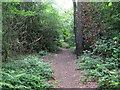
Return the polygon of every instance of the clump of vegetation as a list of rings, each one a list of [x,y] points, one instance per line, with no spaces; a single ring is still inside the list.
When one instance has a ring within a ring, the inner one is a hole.
[[[60,34],[59,31],[61,29],[59,25],[60,21],[59,20],[59,16],[58,12],[55,8],[51,7],[52,3],[50,2],[8,2],[4,2],[2,5],[2,9],[4,12],[2,13],[3,19],[3,30],[2,32],[3,36],[2,49],[3,57],[3,61],[7,62],[9,58],[12,58],[12,56],[16,56],[17,54],[24,53],[29,53],[38,52],[42,50],[53,52],[56,52],[59,48],[60,44],[59,41],[60,37],[59,39]]]
[[[44,50],[40,51],[39,52],[38,54],[42,56],[46,55],[47,53],[47,51],[42,51]]]
[[[63,10],[59,13],[57,9],[54,7],[52,2],[46,1],[41,2],[6,2],[2,3],[2,9],[3,13],[2,14],[3,18],[2,19],[3,23],[2,38],[2,55],[3,67],[0,72],[3,76],[3,80],[0,80],[0,84],[2,85],[3,89],[10,89],[8,88],[17,89],[31,89],[48,88],[53,85],[44,82],[52,77],[52,70],[50,69],[50,65],[38,60],[37,56],[31,56],[31,55],[27,57],[23,60],[15,60],[9,61],[14,56],[19,56],[25,54],[30,54],[36,52],[42,56],[47,54],[47,52],[54,52],[58,51],[60,47],[71,48],[79,56],[83,50],[89,50],[91,51],[83,54],[85,55],[80,56],[77,62],[78,66],[79,65],[81,70],[86,71],[87,75],[86,79],[92,79],[98,81],[99,83],[98,87],[105,88],[109,88],[116,89],[120,84],[118,81],[119,76],[118,76],[120,64],[119,65],[120,59],[120,31],[119,33],[120,27],[120,2],[116,3],[111,2],[103,3],[105,2],[99,3],[88,3],[74,2],[74,20],[73,18],[73,10]],[[73,26],[73,21],[75,22]],[[72,31],[74,27],[74,32]],[[76,49],[74,48],[76,44]]]
[[[87,14],[85,15],[90,15],[87,17],[93,16],[97,13],[100,17],[95,17],[93,20],[89,19],[91,22],[88,22],[92,25],[91,21],[97,20],[99,22],[95,22],[97,26],[95,28],[91,26],[87,26],[83,28],[87,31],[96,30],[95,32],[93,32],[86,34],[84,32],[84,35],[89,35],[94,36],[94,39],[91,38],[83,41],[86,42],[88,40],[92,42],[89,46],[89,49],[87,49],[87,53],[86,51],[82,56],[81,55],[77,61],[77,65],[80,66],[80,69],[87,73],[85,77],[85,80],[94,80],[98,82],[98,87],[101,88],[108,89],[108,90],[112,89],[116,90],[116,89],[120,88],[120,69],[119,71],[120,63],[119,65],[120,59],[120,38],[119,25],[120,23],[119,14],[118,14],[120,10],[120,2],[116,3],[92,3],[88,4],[86,3],[87,10],[86,11],[87,13],[89,9],[91,5],[93,8],[94,6],[95,12],[91,13],[91,15]],[[85,25],[88,23],[84,22],[86,23]],[[97,34],[94,33],[97,32]],[[89,29],[91,28],[91,30]],[[96,5],[97,4],[99,5]],[[98,30],[98,33],[97,31]]]
[[[112,55],[112,57],[101,57],[100,55],[98,56],[93,55],[94,53],[93,51],[93,53],[89,51],[87,51],[87,54],[85,51],[84,55],[80,56],[78,60],[77,59],[77,64],[80,68],[80,70],[83,70],[86,74],[87,72],[86,76],[83,77],[85,77],[85,81],[86,81],[90,79],[97,81],[98,81],[98,87],[108,89],[113,88],[111,89],[115,89],[120,88],[120,83],[118,79],[119,79],[119,72],[120,72],[118,68],[119,67],[119,63],[118,63],[120,59],[119,54],[120,53],[116,51],[120,51],[120,50],[117,49],[120,49],[116,47],[116,49],[114,44],[114,46],[111,46],[115,48],[111,48],[111,47],[105,49],[101,48],[99,44],[98,46],[99,47],[95,46],[100,49],[99,51],[103,50],[102,51],[104,56],[104,52],[108,53],[107,52],[108,49],[112,49],[113,50],[112,52],[114,53],[107,54],[107,56],[110,55]],[[103,43],[101,46],[104,46]]]
[[[50,65],[49,63],[45,63],[41,61],[40,61],[38,57],[34,55],[30,55],[28,56],[22,60],[15,60],[7,63],[3,63],[2,68],[0,72],[1,75],[2,73],[2,80],[0,80],[0,85],[1,85],[3,90],[10,89],[10,88],[13,89],[33,89],[48,88],[52,87],[52,84],[50,84],[44,81],[47,80],[48,80],[52,78],[52,74],[53,70],[50,69]]]

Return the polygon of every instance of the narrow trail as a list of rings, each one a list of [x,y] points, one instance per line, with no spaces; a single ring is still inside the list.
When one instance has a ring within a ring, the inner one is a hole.
[[[54,71],[54,76],[55,80],[53,80],[60,83],[54,85],[55,88],[96,88],[96,83],[94,82],[87,82],[84,84],[83,84],[79,82],[83,79],[80,76],[83,74],[79,71],[81,70],[75,70],[78,68],[75,64],[75,60],[76,58],[74,54],[71,54],[73,53],[69,50],[64,48],[62,48],[60,52],[56,54],[49,55],[44,57],[44,61],[46,62],[50,62],[54,64],[52,64],[52,68],[55,72]]]

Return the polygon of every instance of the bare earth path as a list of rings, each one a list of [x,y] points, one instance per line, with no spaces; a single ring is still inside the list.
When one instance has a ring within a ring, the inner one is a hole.
[[[86,84],[82,84],[79,82],[83,79],[79,77],[83,74],[78,70],[75,69],[79,68],[75,65],[75,59],[76,59],[74,54],[71,54],[73,53],[69,50],[64,48],[62,48],[60,52],[56,54],[49,55],[44,57],[44,61],[46,62],[50,62],[54,64],[52,64],[52,69],[55,70],[54,75],[55,81],[60,83],[57,84],[53,86],[56,88],[94,88],[96,87],[96,83],[94,82],[87,82]]]

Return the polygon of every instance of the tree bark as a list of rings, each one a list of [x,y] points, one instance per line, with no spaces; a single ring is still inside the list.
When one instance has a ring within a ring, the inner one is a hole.
[[[79,56],[83,51],[83,38],[82,25],[82,9],[81,4],[82,3],[78,2],[78,8],[77,6],[78,10],[78,13],[77,11],[78,15],[78,25],[77,29],[78,27],[77,32],[77,36],[76,34],[77,38],[77,48],[78,52],[77,50]]]
[[[74,0],[73,2],[74,14],[74,29],[75,41],[76,44],[76,36],[77,24],[77,18],[76,15],[77,17],[76,13],[77,15],[76,11],[77,13],[76,8],[77,10],[76,2]],[[77,54],[76,51],[75,49],[75,53]],[[77,43],[76,46],[77,48]]]
[[[82,28],[82,24],[81,19],[82,21],[82,14],[81,16],[82,10],[80,2],[77,2],[77,4],[74,0],[73,4],[74,10],[74,32],[75,36],[76,48],[76,53],[77,57],[80,56],[81,52],[82,54],[83,48],[83,37]]]

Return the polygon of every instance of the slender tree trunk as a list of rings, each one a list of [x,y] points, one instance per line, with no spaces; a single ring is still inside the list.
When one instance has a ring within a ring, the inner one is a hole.
[[[76,29],[77,25],[76,14],[76,9],[77,5],[76,7],[76,2],[73,2],[74,10],[74,32],[76,37]]]
[[[75,35],[76,49],[76,53],[77,57],[82,53],[83,49],[83,39],[82,28],[82,24],[81,20],[82,18],[81,14],[82,12],[80,2],[77,2],[77,4],[74,0],[73,4],[74,10],[74,31]]]
[[[76,16],[77,12],[77,9],[76,11],[77,7],[76,2],[74,0],[73,2],[74,14],[74,29],[75,41],[76,44],[76,37],[77,25],[77,16],[76,18],[77,14]],[[75,53],[77,54],[76,51],[75,49]],[[76,46],[77,48],[77,43]]]
[[[78,11],[77,10],[78,18],[77,16],[78,20],[77,18],[78,22],[77,20],[78,24],[77,22],[78,26],[77,24],[77,30],[76,34],[77,38],[76,37],[77,41],[77,55],[79,56],[83,51],[83,38],[82,25],[82,21],[81,23],[82,19],[82,9],[81,4],[82,3],[78,2],[78,7],[77,5]]]

